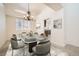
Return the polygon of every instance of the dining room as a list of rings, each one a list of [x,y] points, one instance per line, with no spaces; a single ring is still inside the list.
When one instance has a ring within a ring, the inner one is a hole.
[[[62,38],[60,37],[56,38],[54,41],[52,37],[53,35],[53,28],[54,30],[53,25],[54,27],[53,23],[56,18],[63,22],[65,20],[61,20],[63,19],[63,9],[62,5],[58,3],[59,4],[55,3],[56,4],[50,3],[52,4],[48,3],[5,3],[3,4],[2,5],[3,11],[5,16],[6,22],[5,24],[6,26],[5,25],[6,29],[5,27],[6,35],[5,33],[6,38],[5,42],[2,43],[5,45],[7,45],[8,48],[6,50],[8,51],[4,54],[7,55],[13,55],[11,56],[16,55],[22,54],[25,55],[51,55],[50,50],[51,52],[51,46],[55,43],[51,44],[52,42],[57,40],[59,38],[61,38],[61,39],[61,41],[57,43],[56,41],[55,44],[62,46],[64,46],[63,37]],[[65,28],[61,25],[59,25],[63,27],[59,30],[56,31],[62,32],[61,35],[60,34],[59,32],[59,35],[61,36],[62,36],[63,32],[63,28]],[[18,52],[15,51],[20,49],[21,47],[21,51],[22,50],[24,51]],[[54,34],[57,35],[58,33],[57,34],[55,29],[54,31],[56,32]],[[7,41],[8,41],[8,43],[4,43]],[[61,14],[60,16],[57,14]],[[39,7],[41,8],[38,8]],[[57,16],[59,17],[56,17]]]
[[[70,29],[75,27],[77,28],[76,25],[73,25],[73,27],[72,26],[71,24],[75,23],[74,22],[78,23],[76,22],[78,21],[70,21],[70,19],[73,19],[77,17],[73,15],[77,15],[75,11],[72,9],[79,10],[76,7],[77,4],[72,4],[56,3],[0,3],[0,28],[1,26],[0,31],[0,55],[3,56],[64,56],[79,55],[79,53],[78,53],[79,51],[78,42],[77,38],[76,40],[73,39],[77,37],[78,39],[78,35],[73,35],[75,36],[71,35],[74,34],[77,30],[78,33],[78,30],[73,29],[74,30]],[[70,17],[71,13],[74,13],[71,15],[75,17],[74,18]],[[75,32],[73,31],[75,30]],[[72,6],[74,7],[71,7]]]

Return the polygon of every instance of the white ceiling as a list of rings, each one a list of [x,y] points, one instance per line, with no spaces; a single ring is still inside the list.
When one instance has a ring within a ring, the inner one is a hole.
[[[58,3],[47,3],[49,4],[45,4],[54,10],[57,11],[61,9],[62,8],[63,8],[62,4]]]
[[[26,13],[28,9],[28,7],[27,3],[6,3],[4,4],[5,8],[6,15],[14,16],[17,17],[21,17],[22,18]],[[62,5],[57,3],[45,3],[47,4],[43,3],[31,3],[30,5],[30,9],[31,13],[34,17],[38,15],[44,8],[49,7],[56,11],[62,8]]]

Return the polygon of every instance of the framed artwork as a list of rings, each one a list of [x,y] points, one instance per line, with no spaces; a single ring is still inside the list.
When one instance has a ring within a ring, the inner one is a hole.
[[[56,29],[61,29],[62,27],[62,19],[56,19],[55,21],[54,19],[53,25],[54,23],[53,27]]]

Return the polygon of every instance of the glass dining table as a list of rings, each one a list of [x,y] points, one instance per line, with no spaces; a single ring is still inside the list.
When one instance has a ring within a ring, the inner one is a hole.
[[[32,53],[33,52],[32,48],[35,46],[41,41],[45,40],[46,38],[40,36],[36,36],[32,35],[34,36],[22,36],[21,38],[24,43],[24,44],[28,44],[29,48],[29,53]]]

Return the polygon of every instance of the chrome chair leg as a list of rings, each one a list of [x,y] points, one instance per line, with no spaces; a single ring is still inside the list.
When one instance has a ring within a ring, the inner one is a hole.
[[[23,52],[23,56],[25,56],[25,48],[24,46]]]
[[[12,57],[13,55],[13,48],[12,50]]]

